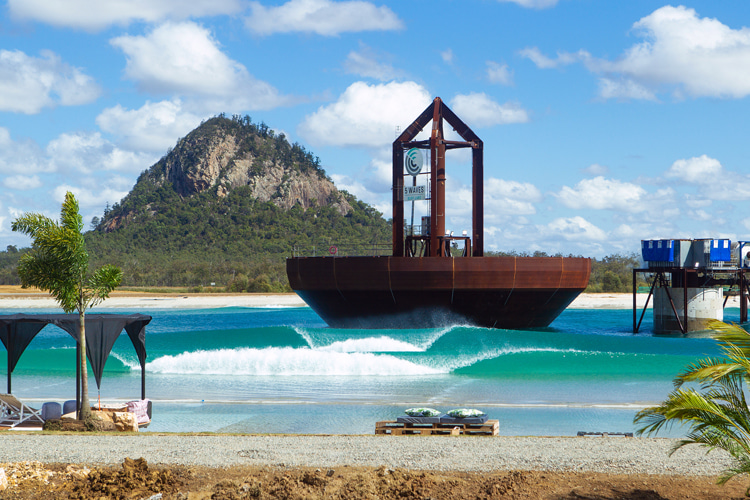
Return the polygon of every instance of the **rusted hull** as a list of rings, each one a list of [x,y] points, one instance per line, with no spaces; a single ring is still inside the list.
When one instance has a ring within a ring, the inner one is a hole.
[[[366,257],[303,257],[287,259],[287,273],[291,287],[333,328],[425,328],[464,323],[488,327],[518,329],[548,326],[587,286],[590,273],[590,259],[571,258],[491,257],[449,258]]]

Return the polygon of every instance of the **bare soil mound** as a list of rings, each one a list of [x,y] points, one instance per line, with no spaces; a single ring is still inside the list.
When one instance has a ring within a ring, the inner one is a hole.
[[[391,500],[461,499],[511,499],[602,500],[733,499],[745,498],[746,479],[731,481],[723,487],[715,484],[716,478],[663,476],[638,474],[628,475],[568,472],[514,471],[490,473],[431,472],[400,469],[357,467],[340,467],[335,469],[242,467],[220,468],[174,466],[170,467],[149,467],[144,459],[131,460],[126,458],[121,467],[100,467],[90,470],[84,467],[62,464],[47,466],[37,463],[1,464],[9,478],[8,488],[0,492],[0,499],[22,500],[35,499],[141,499],[224,500],[247,499],[374,499]]]

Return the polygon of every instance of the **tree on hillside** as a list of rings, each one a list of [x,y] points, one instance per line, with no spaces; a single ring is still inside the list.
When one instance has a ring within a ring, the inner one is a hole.
[[[82,232],[83,222],[76,199],[72,193],[67,192],[61,210],[61,215],[59,223],[41,214],[29,213],[16,218],[12,223],[12,230],[29,235],[33,239],[31,250],[23,255],[19,261],[18,272],[23,287],[33,287],[49,292],[66,313],[78,312],[79,318],[78,341],[81,353],[78,361],[81,367],[82,400],[80,418],[85,421],[90,415],[86,355],[85,312],[109,296],[110,292],[120,284],[122,277],[122,272],[117,266],[105,265],[89,275],[89,257]]]
[[[704,359],[690,365],[674,379],[675,390],[658,406],[646,408],[636,415],[633,423],[642,425],[636,433],[651,435],[675,423],[688,425],[690,431],[686,437],[674,446],[670,454],[687,444],[700,444],[712,450],[717,448],[728,451],[735,463],[720,476],[719,485],[737,475],[750,473],[750,411],[746,400],[744,386],[750,379],[750,334],[737,325],[729,325],[716,320],[707,325],[716,332],[715,337],[726,358]],[[700,392],[694,388],[682,388],[684,383],[701,383]]]

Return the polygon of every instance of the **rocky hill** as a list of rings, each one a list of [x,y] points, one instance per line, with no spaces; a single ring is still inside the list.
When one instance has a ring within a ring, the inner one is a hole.
[[[290,144],[283,134],[277,134],[264,124],[255,124],[247,117],[217,117],[206,121],[179,141],[169,153],[140,175],[132,191],[120,202],[107,209],[102,219],[92,221],[95,229],[87,234],[87,240],[94,262],[112,262],[124,268],[126,284],[139,285],[195,286],[211,282],[225,284],[241,273],[252,281],[253,275],[264,274],[269,283],[286,286],[283,259],[290,254],[293,246],[327,249],[330,244],[367,245],[389,243],[391,226],[376,210],[345,191],[339,191],[321,168],[319,159],[298,144]]]
[[[140,191],[139,184],[147,183],[157,187],[170,186],[182,199],[208,192],[222,198],[237,187],[249,187],[248,195],[259,202],[268,202],[287,210],[298,205],[304,210],[315,206],[330,206],[345,217],[353,208],[319,166],[319,160],[296,143],[290,145],[283,134],[277,135],[264,124],[254,125],[248,117],[228,119],[220,116],[207,121],[178,141],[177,146],[141,176],[133,191]],[[148,212],[151,207],[143,207],[130,202],[131,193],[120,204],[128,209],[118,211],[118,205],[105,215],[102,228],[106,233],[116,230],[140,212]]]

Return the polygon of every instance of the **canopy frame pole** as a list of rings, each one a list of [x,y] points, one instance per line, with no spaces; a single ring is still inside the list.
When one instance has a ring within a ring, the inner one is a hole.
[[[76,340],[76,419],[80,421],[81,409],[81,373],[80,369],[81,365],[81,353],[80,344]]]

